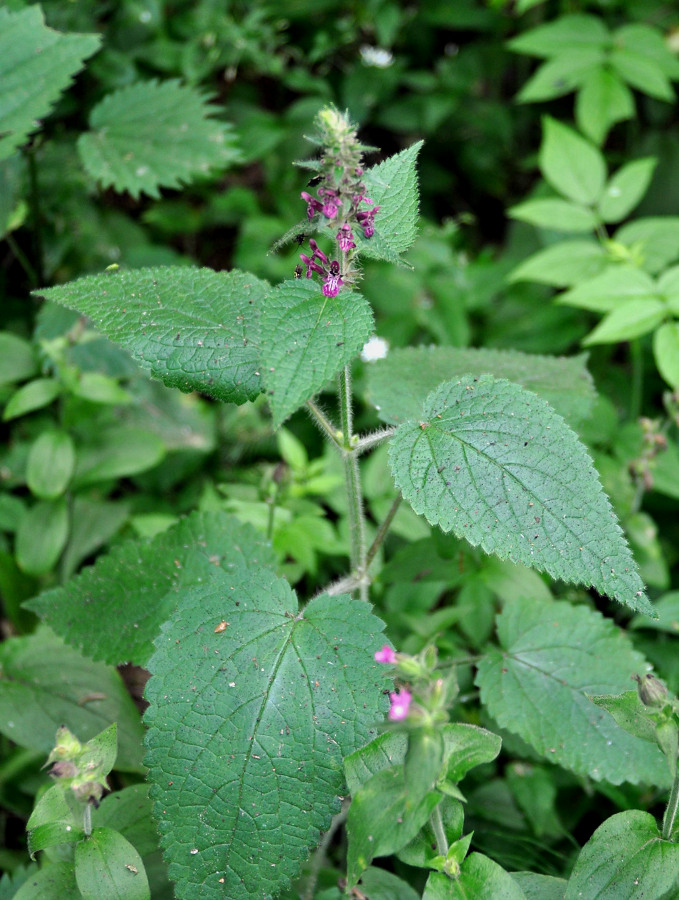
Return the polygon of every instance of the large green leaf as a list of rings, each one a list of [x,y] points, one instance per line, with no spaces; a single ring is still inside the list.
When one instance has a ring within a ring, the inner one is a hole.
[[[491,859],[479,853],[472,853],[463,861],[459,876],[451,878],[442,873],[430,873],[422,900],[526,900],[525,895],[519,885],[504,869]]]
[[[75,851],[75,875],[78,888],[84,900],[100,900],[105,897],[109,900],[150,900],[150,891],[147,876],[139,853],[119,832],[107,827],[95,827],[87,839],[77,844]]]
[[[397,485],[417,513],[424,514],[428,521],[496,555],[544,571],[556,578],[593,587],[637,610],[652,613],[635,563],[585,447],[560,416],[534,394],[514,384],[485,375],[443,383],[428,396],[419,419],[400,425],[390,443],[389,462]]]
[[[342,758],[370,740],[385,709],[386,672],[373,659],[383,625],[363,602],[344,596],[317,595],[302,611],[290,586],[266,570],[251,571],[235,565],[229,574],[183,593],[176,616],[164,627],[149,665],[153,676],[147,687],[147,755],[155,812],[170,873],[183,900],[243,900],[274,895],[298,873],[301,862],[339,807],[338,793],[343,785]],[[221,621],[229,622],[223,631],[214,632]]]
[[[260,391],[259,362],[259,315],[261,306],[270,289],[267,283],[240,271],[222,272],[184,267],[167,267],[124,271],[86,277],[65,285],[39,290],[39,295],[90,317],[100,331],[132,353],[141,366],[168,385],[186,391],[199,390],[219,400],[238,403],[254,399]]]
[[[274,423],[277,427],[298,408],[322,389],[327,381],[355,357],[372,332],[373,318],[369,304],[361,294],[342,289],[335,298],[324,297],[318,283],[304,280],[291,280],[280,284],[268,298],[261,317],[261,364],[264,380],[274,415]]]
[[[583,280],[594,277],[602,272],[607,262],[607,256],[600,244],[590,240],[572,240],[559,242],[535,253],[514,269],[509,276],[510,281],[530,280],[558,287],[569,287]]]
[[[544,138],[540,150],[539,162],[542,173],[545,178],[557,191],[573,201],[583,204],[593,204],[598,201],[603,191],[606,174],[606,164],[603,156],[599,150],[576,132],[555,119],[547,116],[543,121]]]
[[[204,176],[214,169],[221,169],[239,159],[230,126],[207,117],[217,109],[208,105],[199,91],[173,80],[160,83],[153,81],[126,86],[106,96],[92,111],[89,122],[91,130],[81,135],[78,141],[78,150],[87,171],[105,187],[113,187],[118,191],[128,191],[135,199],[142,191],[153,197],[160,198],[159,187],[178,188],[199,176]]]
[[[610,817],[597,829],[582,850],[569,880],[564,900],[659,900],[673,900],[679,892],[679,844],[662,840],[655,819],[649,813],[636,810],[627,810]]]
[[[0,160],[8,158],[37,126],[37,120],[43,118],[83,65],[83,61],[98,50],[101,38],[93,34],[61,34],[45,25],[43,13],[37,4],[25,9],[14,11],[0,7]]]
[[[591,72],[585,79],[577,95],[575,113],[577,125],[582,132],[598,144],[602,144],[610,128],[616,123],[633,117],[635,110],[633,94],[624,82],[609,67],[599,67]]]
[[[554,21],[526,31],[510,41],[508,45],[512,51],[542,58],[547,58],[567,53],[572,50],[595,49],[604,49],[610,39],[608,30],[600,17],[578,13],[561,16]]]
[[[565,880],[549,876],[538,874],[531,872],[512,872],[511,877],[517,882],[524,892],[526,900],[564,900],[564,896],[567,884]]]
[[[251,565],[275,566],[275,557],[269,545],[249,526],[222,512],[204,513],[195,512],[150,541],[131,540],[117,546],[106,556],[64,585],[41,594],[26,605],[40,616],[60,635],[90,657],[117,664],[129,661],[144,664],[152,651],[152,643],[162,625],[175,609],[179,590],[208,579],[217,568],[228,569],[235,564],[244,569]],[[108,622],[112,627],[101,627]]]
[[[547,603],[518,598],[505,606],[497,621],[500,649],[494,650],[479,664],[477,678],[483,703],[501,726],[516,733],[547,758],[581,775],[618,784],[624,781],[666,784],[668,777],[665,760],[657,747],[624,731],[606,711],[597,707],[587,695],[618,694],[629,689],[631,674],[646,672],[647,665],[622,632],[597,612],[565,603]]]
[[[367,366],[367,397],[376,408],[382,421],[392,424],[399,424],[409,419],[416,419],[428,394],[442,382],[464,374],[480,375],[486,373],[518,383],[540,395],[566,418],[572,421],[587,417],[595,396],[593,382],[586,368],[587,357],[583,355],[571,358],[531,355],[514,351],[444,347],[412,347],[392,350],[385,358]]]
[[[141,771],[142,729],[139,714],[117,672],[102,664],[87,659],[65,644],[47,628],[41,628],[29,637],[18,637],[0,644],[0,732],[22,746],[48,753],[53,746],[57,728],[64,723],[83,742],[92,738],[113,722],[117,722],[119,752],[116,767],[123,770]]]

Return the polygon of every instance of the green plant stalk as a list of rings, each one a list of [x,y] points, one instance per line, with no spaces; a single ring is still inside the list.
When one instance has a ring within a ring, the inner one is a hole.
[[[629,346],[631,358],[632,372],[630,399],[630,418],[636,420],[641,416],[643,392],[644,360],[643,348],[639,339],[635,339],[630,342]]]
[[[84,809],[83,816],[83,830],[86,837],[90,837],[92,833],[92,815],[91,813],[92,809],[91,804],[87,802]]]
[[[430,822],[436,838],[438,853],[442,856],[446,856],[448,852],[449,848],[448,842],[446,836],[439,803],[435,808],[430,817]]]
[[[29,179],[29,204],[31,213],[33,238],[34,268],[39,284],[44,284],[43,248],[42,239],[42,225],[40,207],[40,193],[35,155],[35,148],[32,144],[26,151]]]
[[[320,408],[313,400],[308,400],[306,405],[313,419],[323,433],[335,448],[344,454],[345,450],[338,431],[330,420]]]
[[[352,453],[353,409],[352,404],[350,367],[346,366],[339,376],[339,398],[341,429],[343,437],[343,453],[342,458],[346,491],[347,495],[350,530],[351,552],[351,570],[359,575],[358,585],[361,599],[368,601],[368,582],[366,578],[366,538],[359,464],[356,454]]]
[[[676,770],[667,806],[664,814],[662,826],[662,839],[670,841],[674,828],[677,815],[679,811],[679,769]]]

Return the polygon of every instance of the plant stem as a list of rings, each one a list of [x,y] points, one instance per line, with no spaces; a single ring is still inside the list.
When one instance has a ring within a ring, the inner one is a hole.
[[[325,860],[326,854],[332,840],[339,827],[343,824],[347,816],[349,806],[348,802],[339,813],[333,817],[330,827],[323,837],[311,860],[309,875],[302,896],[302,900],[312,900],[315,890],[320,870]]]
[[[353,451],[356,455],[360,455],[370,449],[392,436],[395,432],[395,428],[386,428],[371,434],[361,437],[353,443]]]
[[[26,152],[29,180],[29,203],[31,212],[34,256],[34,268],[39,284],[44,284],[43,252],[42,239],[42,226],[40,210],[40,195],[34,146],[29,146]]]
[[[448,853],[449,847],[443,824],[440,806],[440,803],[434,809],[430,817],[430,822],[436,838],[437,846],[437,850],[440,855],[445,857]]]
[[[92,833],[92,825],[91,806],[89,802],[87,802],[84,809],[83,818],[83,830],[86,837],[90,837]]]
[[[641,416],[642,403],[644,367],[643,349],[639,339],[631,340],[629,345],[632,367],[632,379],[630,397],[630,419],[635,420]]]
[[[403,496],[399,493],[395,499],[385,518],[380,526],[373,542],[367,552],[365,561],[366,573],[385,539],[392,522],[400,506]]]
[[[11,251],[25,272],[33,288],[38,287],[40,283],[36,272],[26,255],[17,243],[12,235],[8,233],[5,238]]]
[[[352,452],[353,411],[351,389],[351,373],[348,365],[339,375],[339,398],[343,453],[342,457],[346,490],[347,494],[351,547],[351,569],[358,577],[358,584],[361,600],[368,600],[368,582],[366,576],[366,548],[365,527],[359,466],[356,454]]]
[[[313,419],[323,433],[329,440],[334,447],[344,454],[345,451],[344,446],[340,439],[339,433],[331,421],[314,401],[308,400],[306,405]]]
[[[667,841],[671,840],[672,833],[674,829],[675,822],[679,808],[679,769],[676,770],[667,806],[664,814],[662,826],[662,838]]]

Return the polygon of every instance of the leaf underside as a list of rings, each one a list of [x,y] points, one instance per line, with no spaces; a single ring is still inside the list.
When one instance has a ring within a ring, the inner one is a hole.
[[[208,580],[217,569],[230,570],[234,565],[244,570],[249,566],[275,567],[276,561],[270,546],[251,527],[222,512],[194,513],[149,541],[130,540],[113,548],[111,552],[64,585],[43,593],[26,604],[66,640],[90,657],[114,664],[128,662],[143,665],[154,650],[152,644],[161,626],[175,610],[179,590]],[[110,623],[110,627],[102,628],[102,623]]]
[[[372,657],[384,625],[372,615],[367,604],[344,597],[317,596],[300,614],[295,594],[286,582],[263,569],[255,573],[236,568],[211,583],[183,593],[176,616],[164,626],[149,666],[153,676],[147,687],[147,757],[156,817],[169,870],[183,900],[240,900],[272,897],[296,875],[304,858],[339,807],[337,796],[343,785],[342,758],[370,740],[385,710],[386,675]],[[214,630],[222,620],[229,623],[220,633]]]
[[[426,399],[420,420],[401,424],[390,442],[389,459],[396,484],[417,513],[424,514],[429,522],[503,558],[530,566],[566,581],[590,586],[636,610],[652,614],[637,567],[586,450],[560,416],[534,394],[514,384],[483,375],[478,378],[468,376],[441,385]]]
[[[85,277],[61,286],[38,290],[37,294],[90,317],[102,333],[128,350],[142,367],[169,386],[187,392],[200,391],[218,400],[240,404],[255,398],[261,391],[259,371],[259,313],[271,286],[253,276],[234,270],[228,273],[185,267],[166,267],[123,271]]]

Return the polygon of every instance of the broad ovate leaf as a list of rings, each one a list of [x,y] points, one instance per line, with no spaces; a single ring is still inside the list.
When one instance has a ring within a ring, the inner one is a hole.
[[[589,695],[618,694],[628,690],[632,674],[645,672],[649,667],[624,634],[600,614],[584,606],[575,607],[567,603],[541,602],[525,598],[516,598],[505,606],[497,621],[500,648],[491,651],[478,667],[477,681],[484,705],[500,725],[517,734],[548,759],[584,776],[619,784],[623,781],[666,784],[668,779],[667,767],[659,748],[621,728],[609,713],[592,702]]]
[[[224,272],[176,266],[122,271],[85,277],[61,286],[38,290],[39,295],[88,316],[102,333],[129,351],[142,367],[169,386],[188,392],[196,390],[223,401],[241,404],[256,397],[261,390],[259,371],[259,313],[264,300],[270,290],[269,284],[239,271]]]
[[[389,462],[397,485],[417,513],[425,515],[428,521],[502,558],[524,564],[569,582],[590,586],[636,610],[652,613],[635,562],[585,448],[561,417],[534,394],[513,383],[483,375],[443,383],[426,398],[420,418],[400,425],[390,443]]]
[[[445,874],[436,872],[429,875],[422,900],[527,900],[519,884],[502,867],[485,855],[478,853],[472,853],[462,861],[460,874],[452,879]]]
[[[218,569],[228,570],[236,564],[242,569],[251,566],[275,566],[275,557],[269,544],[249,526],[222,512],[201,513],[195,512],[153,539],[144,541],[131,540],[114,547],[111,552],[64,585],[45,592],[26,604],[65,639],[91,658],[117,664],[129,661],[143,665],[153,651],[152,642],[175,608],[179,590],[210,579]]]
[[[298,408],[322,389],[328,380],[355,357],[373,330],[373,315],[367,300],[357,292],[341,290],[336,297],[324,297],[319,283],[303,280],[285,281],[275,289],[268,298],[261,317],[261,366],[265,385],[274,415],[274,425],[279,426]]]
[[[367,367],[367,397],[377,410],[380,418],[388,424],[396,425],[419,416],[423,402],[429,393],[444,381],[466,374],[479,375],[486,373],[518,383],[540,395],[568,420],[575,421],[587,417],[595,397],[593,381],[586,367],[586,354],[570,358],[533,355],[515,351],[445,347],[410,347],[391,350],[386,357]]]
[[[147,757],[155,813],[170,874],[183,900],[240,900],[275,896],[299,871],[301,862],[339,809],[338,795],[343,785],[342,758],[370,741],[385,710],[386,673],[373,659],[383,626],[366,603],[343,596],[318,595],[302,611],[290,586],[267,570],[250,571],[235,566],[228,575],[184,592],[175,616],[164,626],[149,664],[152,676],[147,688]]]
[[[240,158],[234,146],[234,138],[229,126],[208,116],[217,109],[209,106],[200,92],[175,80],[161,82],[153,81],[126,86],[108,95],[92,110],[89,121],[90,131],[81,135],[78,141],[78,152],[87,171],[105,187],[111,187],[120,192],[127,191],[135,198],[143,192],[153,197],[160,198],[159,187],[178,188],[195,178],[223,168]]]
[[[590,205],[596,203],[602,194],[607,172],[604,157],[596,147],[572,129],[547,115],[543,121],[543,130],[544,134],[539,156],[540,168],[544,177],[555,190],[576,203]]]
[[[0,7],[0,160],[8,158],[38,126],[38,120],[46,116],[63,91],[69,86],[75,74],[83,68],[84,61],[98,50],[102,38],[94,34],[62,34],[46,26],[43,13],[37,4],[14,11]]]

